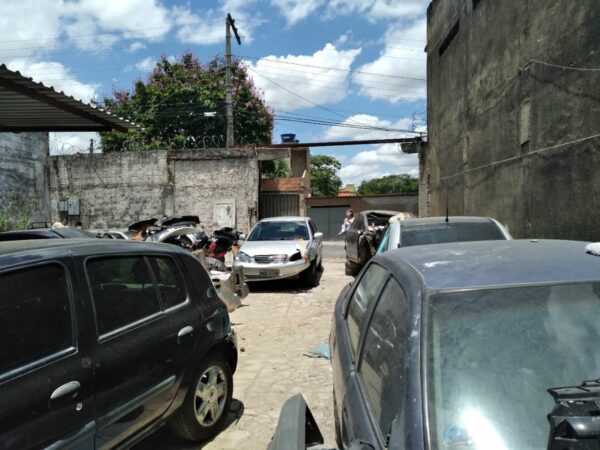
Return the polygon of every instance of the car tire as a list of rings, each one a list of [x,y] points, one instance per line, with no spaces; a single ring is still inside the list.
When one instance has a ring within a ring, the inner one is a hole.
[[[202,361],[196,370],[185,398],[179,409],[171,418],[169,422],[174,433],[187,440],[200,441],[210,439],[219,433],[223,427],[230,407],[233,389],[233,377],[231,368],[223,356],[212,354]],[[200,395],[201,390],[205,393]]]
[[[346,275],[355,276],[359,273],[362,267],[360,265],[350,261],[346,261],[345,264],[345,273]]]
[[[307,269],[303,272],[303,280],[306,285],[312,288],[318,286],[319,282],[319,272],[318,267],[316,261],[313,261]]]

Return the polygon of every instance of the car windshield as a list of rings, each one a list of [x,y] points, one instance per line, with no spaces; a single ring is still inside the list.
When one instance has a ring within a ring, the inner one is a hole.
[[[546,450],[550,426],[546,416],[553,410],[554,400],[546,390],[553,387],[579,386],[583,380],[600,379],[600,282],[583,284],[534,286],[435,294],[427,299],[426,366],[428,392],[427,396],[432,444],[433,449],[453,448],[459,450]]]
[[[457,222],[452,223],[439,223],[412,225],[408,224],[402,225],[401,232],[401,247],[452,242],[492,240],[501,240],[506,238],[502,232],[496,224],[492,222],[473,223]]]
[[[309,239],[309,234],[305,221],[268,221],[258,223],[247,239],[247,241],[269,241],[280,240]]]

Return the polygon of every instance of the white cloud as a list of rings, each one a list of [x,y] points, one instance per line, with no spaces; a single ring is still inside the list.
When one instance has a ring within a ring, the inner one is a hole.
[[[426,31],[426,19],[421,19],[406,27],[394,25],[389,28],[385,36],[385,47],[377,59],[358,68],[352,80],[360,86],[360,93],[374,99],[388,100],[393,103],[404,101],[413,101],[426,98],[426,58],[423,50]],[[371,74],[380,74],[380,76],[370,75]]]
[[[34,81],[43,83],[48,87],[52,87],[57,91],[62,91],[66,94],[72,96],[76,99],[88,103],[97,97],[97,89],[101,86],[98,84],[87,84],[80,81],[71,73],[69,69],[62,64],[57,62],[46,62],[48,61],[35,62],[26,59],[12,60],[7,65],[10,70],[18,71],[27,76],[32,77]]]
[[[61,133],[50,132],[49,137],[50,155],[65,155],[77,153],[88,153],[90,146],[90,140],[94,139],[94,153],[100,152],[100,137],[98,133],[92,132],[59,132]]]
[[[61,24],[60,19],[62,0],[15,0],[2,2],[2,12],[0,16],[0,35],[3,36],[3,41],[0,45],[0,60],[5,61],[9,59],[29,56],[40,52],[45,48],[52,48],[57,46],[59,41],[52,39],[61,35]]]
[[[147,48],[146,47],[146,45],[141,42],[137,41],[131,43],[128,50],[129,50],[129,52],[133,53],[139,50]]]
[[[258,88],[264,92],[266,101],[278,110],[294,110],[313,106],[310,102],[321,105],[335,103],[344,99],[349,92],[348,80],[349,74],[348,70],[355,59],[360,53],[362,49],[338,50],[333,44],[327,43],[324,48],[311,55],[268,56],[260,59],[256,63],[246,62],[250,70],[249,72]],[[319,68],[310,66],[330,67],[335,69]],[[310,101],[303,100],[299,95]]]
[[[253,31],[262,21],[259,14],[249,8],[256,0],[223,0],[219,8],[204,10],[194,14],[189,6],[185,7],[174,6],[171,11],[171,15],[174,25],[177,30],[176,36],[183,43],[202,45],[208,45],[220,43],[224,43],[225,25],[226,14],[230,13],[233,18],[244,43],[251,43]],[[232,46],[235,41],[232,35]]]
[[[392,174],[408,174],[412,176],[418,176],[418,157],[413,154],[403,154],[398,144],[369,145],[367,150],[359,152],[346,164],[345,163],[340,171],[340,176],[345,184],[352,183],[359,185],[360,181]],[[330,127],[325,130],[324,135],[325,140],[365,140],[374,139],[412,137],[414,133],[404,132],[387,132],[379,130],[367,130],[355,128],[335,127]],[[384,120],[372,115],[358,114],[348,118],[342,123],[352,125],[366,125],[371,127],[400,130],[409,130],[414,127],[416,132],[421,131],[422,124],[419,118],[402,118],[396,121]]]
[[[271,4],[279,9],[280,13],[285,17],[288,25],[293,25],[311,14],[324,3],[323,0],[271,0]]]
[[[384,145],[371,146],[370,150],[361,151],[352,158],[349,164],[345,164],[340,170],[339,174],[344,184],[352,183],[358,186],[361,181],[393,174],[408,174],[414,177],[418,177],[419,172],[418,165],[418,154],[406,154],[402,153],[399,145],[395,144],[382,144]]]
[[[381,20],[386,20],[411,17],[423,14],[431,0],[376,0],[372,1],[356,0],[330,0],[328,4],[328,13],[330,16],[347,15],[359,15],[367,18],[372,21]]]
[[[372,115],[364,114],[356,114],[344,120],[341,124],[352,126],[365,126],[379,129],[364,129],[348,127],[330,127],[325,130],[324,135],[325,140],[358,140],[381,139],[382,137],[405,137],[414,136],[409,132],[415,126],[421,125],[421,121],[417,118],[402,118],[394,122],[382,119]],[[400,130],[397,132],[391,132],[385,130]]]
[[[135,66],[139,72],[149,72],[154,68],[156,64],[156,60],[152,57],[148,57],[136,63]]]

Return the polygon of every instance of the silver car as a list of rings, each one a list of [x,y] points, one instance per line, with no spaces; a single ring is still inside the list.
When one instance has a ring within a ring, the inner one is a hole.
[[[245,240],[234,260],[234,266],[242,267],[243,274],[246,281],[257,281],[281,279],[300,276],[310,287],[317,286],[322,258],[322,233],[318,232],[312,219],[305,217],[285,216],[287,217],[275,217],[264,219],[257,223]]]
[[[451,216],[447,217],[408,218],[392,217],[388,226],[384,233],[377,250],[377,255],[387,251],[402,247],[466,241],[499,240],[508,240],[512,239],[507,229],[495,219],[486,217],[460,216]]]

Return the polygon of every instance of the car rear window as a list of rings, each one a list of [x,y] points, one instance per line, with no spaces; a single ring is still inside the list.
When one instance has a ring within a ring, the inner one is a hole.
[[[148,259],[151,265],[157,281],[159,290],[164,307],[168,309],[186,301],[187,297],[185,282],[179,269],[175,263],[171,258],[163,257],[149,257]]]
[[[73,346],[73,335],[69,286],[64,268],[58,264],[48,264],[0,274],[0,338],[3,344],[0,348],[0,374]]]
[[[402,225],[401,230],[401,247],[411,246],[453,242],[491,240],[502,240],[507,238],[494,222],[474,223],[444,223],[412,225]]]

